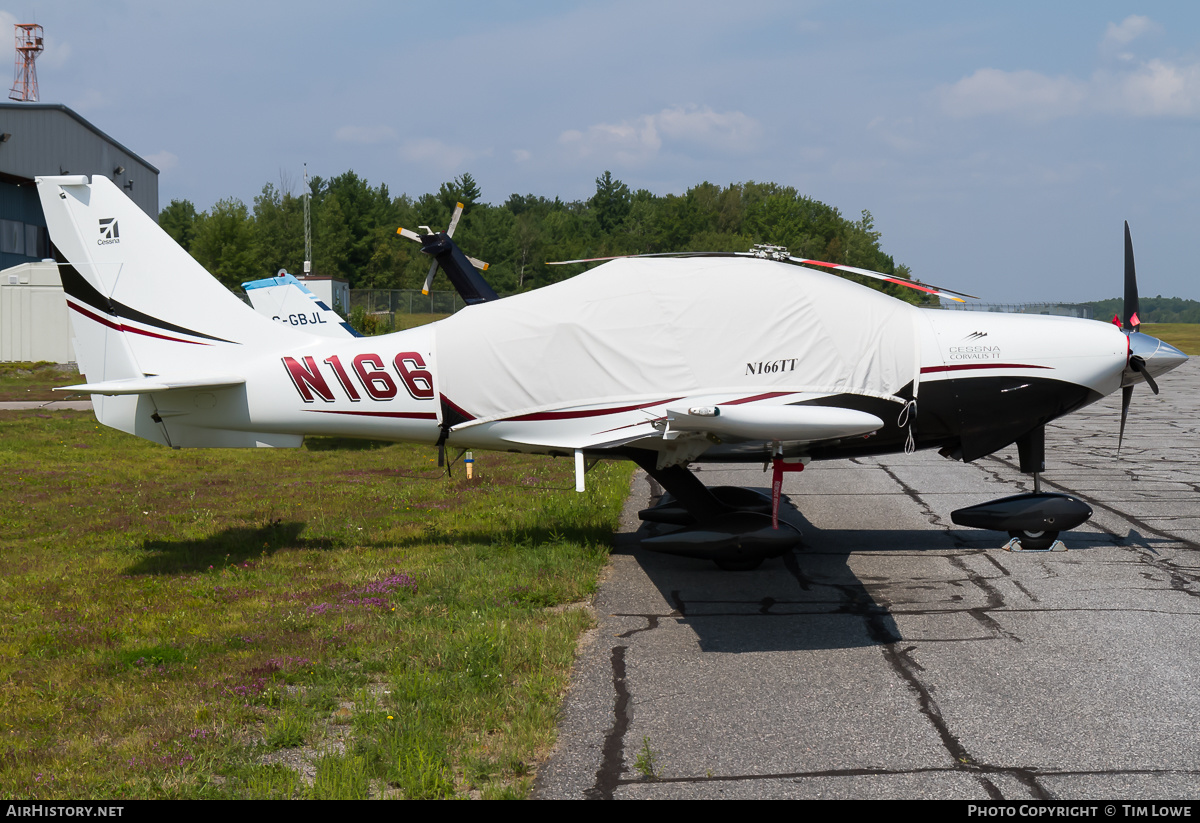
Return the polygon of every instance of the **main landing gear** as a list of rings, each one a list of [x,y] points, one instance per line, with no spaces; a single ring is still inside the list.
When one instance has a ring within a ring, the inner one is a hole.
[[[633,450],[629,456],[668,492],[656,506],[639,511],[639,517],[644,521],[678,527],[664,533],[642,539],[642,546],[648,550],[681,556],[712,560],[719,568],[729,571],[743,571],[757,568],[765,559],[782,555],[800,542],[800,531],[786,522],[772,523],[772,498],[757,491],[736,487],[707,487],[684,466],[657,467],[657,453],[645,450]]]

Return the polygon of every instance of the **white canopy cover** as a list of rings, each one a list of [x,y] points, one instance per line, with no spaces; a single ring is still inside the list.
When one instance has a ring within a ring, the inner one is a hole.
[[[772,261],[751,258],[617,259],[558,284],[464,309],[435,325],[438,391],[479,423],[523,414],[581,406],[728,393],[801,392],[862,394],[889,398],[918,375],[917,308],[876,291],[829,274]]]

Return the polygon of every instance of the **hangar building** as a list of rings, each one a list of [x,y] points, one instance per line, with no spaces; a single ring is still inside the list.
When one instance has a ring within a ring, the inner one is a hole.
[[[62,174],[108,175],[145,212],[158,219],[158,169],[116,141],[64,105],[27,102],[0,102],[0,271],[0,361],[23,360],[63,360],[69,357],[67,311],[55,267],[39,263],[53,255],[34,181],[35,176]]]

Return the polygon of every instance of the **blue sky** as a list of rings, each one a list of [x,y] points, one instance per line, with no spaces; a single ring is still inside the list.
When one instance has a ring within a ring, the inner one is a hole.
[[[0,32],[19,21],[43,24],[48,48],[37,64],[42,100],[66,104],[160,168],[160,202],[187,198],[204,210],[224,196],[251,202],[267,181],[299,188],[303,167],[327,177],[352,169],[371,183],[417,196],[468,170],[489,202],[501,203],[513,192],[577,199],[589,197],[606,168],[632,188],[679,194],[698,182],[776,181],[836,207],[850,218],[870,209],[886,249],[924,280],[977,294],[989,301],[1085,300],[1120,294],[1123,219],[1133,228],[1142,293],[1200,298],[1200,5],[1183,3],[740,2],[320,3],[193,3],[56,1],[0,5]]]

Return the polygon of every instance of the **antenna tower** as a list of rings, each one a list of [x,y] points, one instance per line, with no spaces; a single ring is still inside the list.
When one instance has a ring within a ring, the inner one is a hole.
[[[43,26],[35,24],[14,24],[16,49],[14,86],[10,91],[9,99],[19,101],[36,102],[38,98],[38,87],[35,63],[36,57],[44,50],[43,37]]]
[[[309,179],[307,173],[307,166],[305,162],[304,167],[304,228],[305,250],[305,258],[303,266],[303,273],[307,275],[311,274],[312,265],[310,218],[310,190]]]

